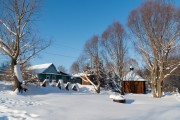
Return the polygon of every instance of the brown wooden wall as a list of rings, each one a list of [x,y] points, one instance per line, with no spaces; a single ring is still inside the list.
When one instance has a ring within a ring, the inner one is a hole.
[[[89,81],[87,81],[87,79],[83,76],[81,76],[82,81],[82,85],[91,85]],[[89,79],[89,76],[88,77]]]
[[[81,76],[82,81],[82,85],[91,85],[90,81],[89,83],[85,76]],[[86,76],[93,82],[95,82],[95,76],[93,75],[89,75],[91,76]]]
[[[82,85],[91,85],[90,82],[89,83],[86,79],[82,79]]]
[[[145,82],[146,81],[123,81],[124,83],[124,89],[125,93],[138,93],[145,94],[146,93]]]

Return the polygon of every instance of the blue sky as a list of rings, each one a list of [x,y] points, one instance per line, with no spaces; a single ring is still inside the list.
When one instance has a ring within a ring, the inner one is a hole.
[[[118,21],[126,28],[128,14],[135,8],[139,6],[144,0],[44,0],[41,10],[40,15],[36,24],[40,37],[46,39],[52,39],[53,41],[52,45],[44,51],[40,53],[39,57],[37,57],[31,60],[32,65],[38,64],[49,63],[54,63],[57,67],[61,65],[68,69],[69,69],[71,65],[79,56],[82,52],[85,41],[89,39],[96,34],[101,35],[104,30],[114,21]],[[176,5],[180,7],[180,0],[176,0]],[[135,57],[135,54],[131,54],[131,57]],[[131,52],[131,50],[128,51]]]
[[[40,57],[36,58],[32,60],[32,64],[36,64],[47,63],[51,62],[58,66],[62,65],[69,69],[72,63],[78,58],[82,51],[85,41],[92,37],[94,34],[101,35],[104,30],[114,21],[118,21],[126,26],[127,17],[131,10],[135,8],[141,4],[143,0],[46,0],[42,6],[42,10],[41,15],[37,24],[41,36],[46,39],[51,38],[54,40],[51,46],[40,54]]]
[[[49,63],[53,63],[57,66],[63,65],[68,71],[71,65],[79,56],[82,52],[85,41],[91,38],[94,34],[100,35],[111,23],[115,21],[119,21],[126,29],[127,23],[127,19],[128,15],[132,10],[140,5],[144,0],[45,0],[42,7],[41,15],[37,23],[38,29],[42,38],[48,39],[52,38],[53,42],[52,45],[40,54],[40,57],[33,59],[31,63],[34,64]],[[176,5],[180,7],[180,1],[176,0]],[[136,56],[133,51],[130,57],[134,57]],[[131,53],[131,48],[128,52]]]

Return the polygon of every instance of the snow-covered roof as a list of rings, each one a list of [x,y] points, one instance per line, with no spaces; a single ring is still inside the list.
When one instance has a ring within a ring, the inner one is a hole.
[[[43,72],[53,64],[54,63],[48,63],[46,64],[42,64],[36,65],[29,67],[29,70],[31,70],[37,73],[42,73]]]
[[[88,75],[88,76],[92,74],[81,73],[77,73],[79,74],[75,74],[71,76],[75,77],[79,77],[83,76]]]
[[[127,75],[123,77],[123,81],[146,81],[148,80],[144,79],[140,76],[133,70],[132,70],[128,73],[127,74]]]

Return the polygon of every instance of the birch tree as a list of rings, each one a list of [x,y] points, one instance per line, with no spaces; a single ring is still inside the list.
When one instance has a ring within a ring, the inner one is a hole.
[[[102,37],[102,41],[101,41],[103,49],[103,58],[105,59],[106,63],[106,64],[110,64],[112,71],[114,74],[114,76],[117,76],[119,81],[120,81],[120,85],[116,85],[116,86],[120,86],[119,91],[122,94],[120,95],[124,95],[123,85],[124,67],[124,61],[126,53],[126,46],[125,42],[126,38],[126,33],[122,26],[119,22],[114,22],[103,32]]]
[[[98,84],[97,88],[96,89],[97,93],[100,93],[100,78],[101,80],[100,71],[100,65],[99,50],[99,39],[97,35],[94,35],[92,38],[86,41],[84,50],[86,51],[84,52],[88,54],[85,54],[90,56],[91,71],[95,76],[96,74],[96,80]]]
[[[93,37],[86,41],[85,45],[84,46],[84,50],[86,54],[87,55],[91,58],[89,59],[90,61],[91,68],[94,68],[95,60],[96,62],[98,58],[99,60],[99,39],[97,35],[94,35]]]
[[[72,63],[70,70],[72,74],[76,74],[80,72],[80,67],[77,61],[76,61]]]
[[[83,77],[85,77],[86,78],[86,82],[87,81],[93,86],[95,91],[98,93],[100,93],[100,81],[97,81],[97,85],[88,78],[88,72],[87,71],[83,73],[85,75],[82,77],[83,76],[79,76],[82,78],[80,79],[85,79]]]
[[[24,63],[27,61],[36,54],[42,50],[47,47],[44,42],[43,40],[37,38],[33,31],[33,23],[38,12],[39,6],[41,2],[39,1],[41,0],[1,0],[0,2],[1,6],[0,25],[0,50],[1,52],[9,57],[11,61],[11,72],[14,79],[14,89],[18,88],[20,87],[20,83],[22,76],[19,72],[19,65]],[[14,71],[14,68],[18,68],[16,69]]]
[[[129,15],[128,21],[128,25],[131,31],[135,37],[136,37],[134,41],[136,48],[136,49],[140,54],[147,65],[147,67],[151,74],[151,83],[152,93],[153,97],[160,98],[162,95],[162,86],[164,79],[168,77],[170,75],[180,66],[180,61],[172,63],[169,62],[169,56],[173,53],[172,51],[176,48],[180,46],[180,10],[174,7],[174,5],[169,2],[167,2],[164,0],[147,0],[139,7],[133,10]]]

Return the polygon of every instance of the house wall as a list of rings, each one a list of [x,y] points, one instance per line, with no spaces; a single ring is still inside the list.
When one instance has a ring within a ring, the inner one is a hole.
[[[46,79],[47,79],[48,76],[50,80],[54,80],[59,81],[57,80],[62,79],[62,76],[61,75],[53,74],[38,74],[38,79],[42,82]]]
[[[124,83],[124,92],[127,93],[132,93],[145,94],[146,92],[145,81],[123,81]]]
[[[69,76],[62,76],[62,79],[64,83],[71,82],[72,84],[71,77]]]
[[[64,83],[65,83],[69,82],[73,84],[76,83],[82,84],[82,82],[81,78],[73,78],[72,80],[71,76],[64,75],[66,76],[62,76],[62,79]]]
[[[82,84],[82,79],[78,77],[79,78],[73,78],[72,82],[73,80],[73,83],[77,83]]]
[[[82,80],[80,79],[71,79],[71,76],[65,76],[60,74],[58,75],[59,74],[52,75],[54,74],[38,74],[38,77],[41,83],[42,82],[46,79],[47,79],[47,76],[50,76],[49,80],[50,78],[50,82],[52,80],[56,80],[57,83],[59,79],[62,79],[64,83],[70,82],[73,83],[77,83],[82,84]],[[56,79],[53,78],[54,75],[55,77]]]

